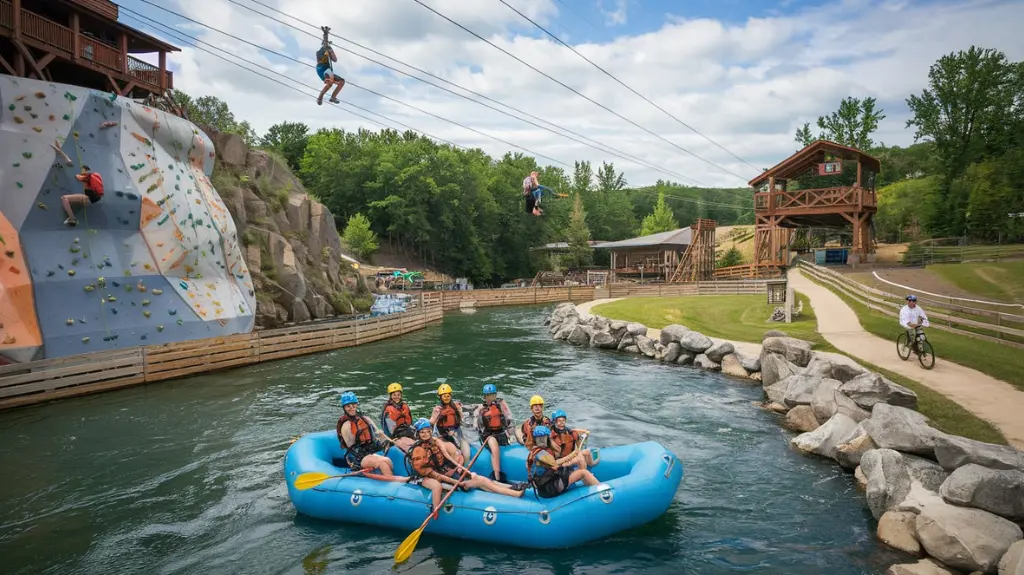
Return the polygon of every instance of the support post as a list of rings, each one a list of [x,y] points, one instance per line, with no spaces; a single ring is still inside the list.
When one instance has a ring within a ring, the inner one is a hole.
[[[167,76],[166,72],[167,68],[167,63],[166,61],[167,55],[166,51],[161,50],[159,53],[159,80],[158,84],[162,95],[167,89]]]
[[[121,69],[121,72],[126,75],[128,74],[128,37],[126,32],[122,32],[120,36]]]
[[[78,12],[73,12],[70,17],[70,26],[72,30],[72,61],[77,62],[81,56],[81,46],[80,23]]]
[[[21,16],[22,8],[22,4],[21,0],[12,0],[12,14],[13,36],[15,40],[20,40],[22,33]],[[23,75],[23,73],[19,75]]]

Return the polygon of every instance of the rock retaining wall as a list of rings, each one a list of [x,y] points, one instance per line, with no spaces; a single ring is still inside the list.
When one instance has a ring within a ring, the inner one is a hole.
[[[738,354],[731,343],[715,340],[678,324],[662,328],[658,341],[647,337],[647,326],[579,313],[573,303],[561,303],[546,323],[553,338],[576,345],[640,354],[660,361],[701,368],[760,382],[767,398],[762,407],[783,416],[783,426],[802,432],[790,441],[792,447],[805,453],[828,458],[853,473],[878,524],[877,537],[887,545],[915,556],[928,556],[914,563],[891,565],[888,575],[934,575],[964,573],[997,573],[1001,575],[1024,575],[1024,453],[1011,447],[984,443],[937,431],[917,409],[916,393],[854,363],[839,363],[811,349],[811,344],[774,331],[766,332],[759,358]]]

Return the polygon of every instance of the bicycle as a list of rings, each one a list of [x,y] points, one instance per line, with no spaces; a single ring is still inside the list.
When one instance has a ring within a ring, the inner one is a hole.
[[[905,361],[909,359],[911,352],[915,353],[921,366],[925,369],[933,369],[935,362],[935,356],[933,347],[926,337],[923,328],[919,326],[915,330],[915,340],[914,345],[911,344],[910,339],[906,331],[901,332],[897,339],[897,352],[900,358]]]

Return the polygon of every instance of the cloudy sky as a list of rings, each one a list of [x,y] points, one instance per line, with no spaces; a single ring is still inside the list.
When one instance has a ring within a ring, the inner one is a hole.
[[[759,169],[776,163],[797,149],[792,136],[797,127],[835,109],[843,96],[876,97],[887,115],[874,139],[890,144],[911,144],[905,97],[926,87],[928,67],[941,55],[975,45],[999,49],[1013,60],[1024,60],[1024,3],[1017,1],[793,0],[503,0],[705,137],[680,124],[557,42],[498,0],[257,0],[206,0],[147,0],[220,31],[205,28],[138,0],[123,0],[122,21],[184,48],[169,58],[176,88],[194,96],[213,95],[227,101],[237,118],[248,120],[259,133],[281,121],[301,121],[312,127],[381,128],[348,109],[394,128],[408,127],[466,147],[479,147],[496,157],[510,150],[542,156],[541,163],[571,166],[574,160],[610,161],[623,171],[631,185],[649,185],[659,178],[713,186],[742,187]],[[321,25],[331,25],[338,58],[335,68],[348,82],[340,99],[387,117],[389,121],[345,105],[316,105],[314,98],[321,85],[312,66]],[[503,103],[536,117],[528,120],[548,130],[485,107],[376,64],[360,54],[472,98],[480,98],[407,67],[411,65],[501,103],[486,103],[516,117]],[[200,39],[200,47],[233,61],[241,57],[273,71],[259,71],[299,90],[288,88],[188,45],[197,43],[174,32]],[[425,4],[539,70],[534,70],[429,10]],[[229,33],[303,63],[278,56],[220,33]],[[130,10],[172,27],[173,31],[138,18]],[[608,109],[588,101],[557,82],[565,84]],[[565,128],[592,140],[562,135]],[[248,7],[288,23],[275,22]],[[352,41],[386,56],[373,54]]]

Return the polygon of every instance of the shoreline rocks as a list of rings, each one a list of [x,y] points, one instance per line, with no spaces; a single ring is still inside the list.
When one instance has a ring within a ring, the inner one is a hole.
[[[857,485],[865,492],[866,504],[877,521],[877,538],[891,547],[908,553],[908,562],[890,566],[889,574],[996,573],[1000,575],[1024,575],[1024,452],[1011,447],[985,443],[940,432],[917,410],[918,398],[914,392],[858,365],[813,351],[810,343],[773,330],[766,333],[759,356],[752,357],[737,350],[731,342],[716,340],[679,324],[665,326],[657,339],[647,338],[648,327],[578,312],[573,303],[558,304],[547,323],[552,338],[575,345],[643,355],[658,361],[714,371],[761,384],[766,399],[759,407],[777,414],[781,425],[800,433],[790,440],[791,447],[803,453],[829,458],[854,475]]]

